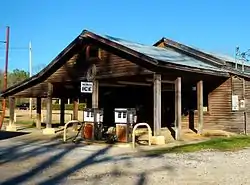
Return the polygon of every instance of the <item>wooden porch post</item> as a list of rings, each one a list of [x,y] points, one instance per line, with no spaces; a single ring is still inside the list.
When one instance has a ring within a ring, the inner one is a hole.
[[[65,98],[61,98],[60,101],[61,99],[60,104],[60,124],[63,125],[65,124]]]
[[[52,124],[51,126],[52,120],[52,99],[53,85],[50,83],[48,83],[48,87],[47,98],[47,107],[46,122],[46,128],[52,128]]]
[[[7,131],[17,131],[17,130],[16,126],[14,122],[15,110],[15,97],[9,97],[9,124],[6,128]]]
[[[202,80],[198,82],[197,85],[197,101],[198,117],[198,134],[202,134],[203,128],[203,82]]]
[[[161,131],[161,75],[159,74],[154,74],[154,136],[159,136]]]
[[[36,104],[36,115],[37,113],[36,120],[36,127],[39,129],[41,129],[41,98],[39,97],[37,97]]]
[[[175,138],[176,140],[180,140],[181,138],[181,77],[178,77],[175,81]]]
[[[73,101],[73,120],[78,120],[78,102],[77,98],[74,98]],[[77,130],[77,123],[74,123],[73,126],[73,130]]]
[[[99,99],[98,101],[99,95],[99,85],[98,80],[94,80],[93,82],[93,86],[92,99],[92,108],[98,108],[98,103]]]

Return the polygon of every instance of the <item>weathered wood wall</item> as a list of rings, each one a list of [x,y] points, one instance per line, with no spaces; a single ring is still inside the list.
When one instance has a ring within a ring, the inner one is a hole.
[[[232,111],[232,93],[239,96],[239,100],[243,99],[243,80],[239,78],[231,77],[222,83],[208,94],[208,112],[204,112],[204,129],[209,129],[222,130],[234,132],[239,133],[243,133],[245,128],[244,119],[244,112],[243,108],[238,111]],[[247,104],[250,100],[250,81],[246,81],[246,90],[245,96],[246,100],[246,112],[249,112],[247,115],[247,121],[248,125],[250,124],[250,105]],[[190,120],[194,121],[194,125],[197,129],[197,112],[194,113],[194,118],[192,119],[192,115],[190,114],[187,116],[183,116],[183,128],[190,128]],[[250,131],[249,126],[248,127],[248,131]]]
[[[132,62],[113,54],[104,50],[101,50],[101,55],[100,53],[101,59],[101,60],[96,63],[97,69],[97,76],[102,77],[106,77],[126,76],[138,74],[142,74],[149,73],[149,71]]]
[[[82,50],[82,51],[74,55],[62,66],[43,82],[29,89],[27,89],[18,93],[17,96],[25,96],[31,93],[33,97],[40,96],[46,96],[46,95],[47,83],[62,83],[72,81],[79,81],[79,79],[86,77],[86,72],[91,63],[96,65],[97,73],[96,78],[108,78],[134,75],[143,74],[149,74],[153,73],[140,66],[134,63],[123,58],[113,54],[101,48],[100,51],[99,58],[95,58],[87,59],[89,61],[86,61],[86,50]],[[56,98],[63,90],[59,87],[53,92]]]
[[[247,129],[247,133],[250,133],[250,80],[245,80],[245,99],[246,115],[246,121]]]

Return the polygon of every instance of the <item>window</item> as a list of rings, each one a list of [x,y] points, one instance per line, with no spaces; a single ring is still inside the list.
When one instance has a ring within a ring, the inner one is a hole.
[[[123,118],[126,118],[126,112],[123,112]]]
[[[119,112],[118,114],[118,118],[122,118],[121,117],[122,112]]]
[[[92,46],[88,46],[87,49],[87,54],[88,58],[97,58],[101,59],[101,51],[98,47]]]

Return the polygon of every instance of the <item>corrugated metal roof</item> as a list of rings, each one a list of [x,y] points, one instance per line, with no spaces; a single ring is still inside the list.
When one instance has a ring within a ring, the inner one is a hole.
[[[161,61],[179,65],[190,67],[194,68],[211,70],[216,71],[226,71],[223,69],[221,69],[215,66],[208,64],[204,62],[175,51],[173,49],[156,47],[142,44],[118,38],[113,37],[106,35],[99,35],[102,37],[109,40],[110,41],[115,42],[121,45],[126,47],[143,54],[154,59]]]
[[[206,51],[202,49],[191,46],[188,47],[191,47],[201,52],[206,53],[213,56],[225,61],[232,63],[236,63],[235,58],[231,56],[225,54],[213,52]],[[245,67],[246,66],[249,66],[250,68],[250,62],[244,62]],[[242,61],[244,60],[238,60],[238,64],[242,64]]]

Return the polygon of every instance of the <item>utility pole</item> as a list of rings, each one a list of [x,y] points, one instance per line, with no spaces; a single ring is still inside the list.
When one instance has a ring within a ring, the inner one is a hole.
[[[5,65],[4,78],[4,82],[3,91],[7,89],[7,80],[8,64],[9,48],[9,35],[10,29],[8,25],[6,28],[6,41],[3,42],[6,43],[6,52]],[[2,102],[2,107],[3,111],[2,112],[2,116],[0,118],[0,130],[1,130],[3,123],[5,115],[6,103],[6,99],[4,98]]]
[[[29,42],[29,77],[32,77],[32,49],[31,42]],[[30,114],[30,118],[32,118],[32,106],[33,108],[32,103],[32,99],[30,96],[29,104]]]

